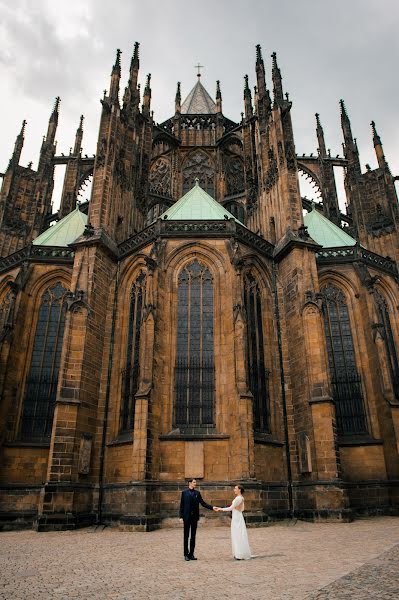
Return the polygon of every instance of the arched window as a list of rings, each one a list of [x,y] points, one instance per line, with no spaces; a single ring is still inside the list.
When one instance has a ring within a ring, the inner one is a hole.
[[[399,399],[399,364],[389,314],[387,303],[385,299],[377,289],[374,293],[380,324],[382,327],[382,331],[388,358],[391,378],[394,392],[396,398]]]
[[[323,313],[333,397],[336,408],[337,430],[339,434],[358,434],[367,433],[367,425],[362,392],[361,379],[356,367],[354,347],[347,304],[343,292],[329,283],[322,289],[323,299]]]
[[[254,430],[258,432],[269,432],[269,408],[268,385],[268,372],[265,366],[264,345],[264,341],[262,317],[262,306],[260,289],[256,280],[252,274],[249,272],[244,275],[244,296],[245,308],[247,316],[247,360],[248,380],[249,388],[253,396],[253,408]]]
[[[214,308],[213,285],[211,273],[207,267],[195,260],[181,270],[178,279],[177,346],[175,372],[175,391],[176,395],[175,418],[176,427],[194,427],[209,426],[214,424],[214,399],[215,379],[214,356]]]
[[[42,296],[36,328],[31,361],[26,383],[22,416],[20,427],[20,438],[24,440],[38,441],[50,439],[54,412],[65,321],[67,307],[66,300],[67,291],[59,281],[53,287],[49,287]]]
[[[126,357],[126,365],[122,372],[122,395],[120,419],[120,433],[132,431],[134,427],[135,403],[135,395],[138,391],[140,368],[140,346],[141,328],[145,298],[146,276],[142,271],[132,286],[130,298],[130,308],[128,330],[128,339]]]
[[[192,189],[196,183],[196,179],[199,179],[199,185],[210,195],[214,198],[215,188],[215,184],[214,180],[215,176],[215,171],[210,158],[206,153],[200,150],[195,150],[189,155],[188,159],[183,168],[183,195]]]

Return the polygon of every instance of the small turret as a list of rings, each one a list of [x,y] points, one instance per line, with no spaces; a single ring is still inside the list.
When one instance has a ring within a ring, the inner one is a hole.
[[[24,141],[24,134],[27,121],[23,120],[22,124],[21,129],[16,139],[13,153],[9,163],[9,168],[18,166],[20,159],[23,147]]]
[[[81,150],[83,135],[83,125],[84,117],[82,114],[80,118],[80,123],[78,128],[76,132],[74,150],[73,152],[76,156],[80,154]]]
[[[121,50],[117,48],[116,59],[111,74],[111,79],[109,97],[111,103],[119,104],[119,92],[121,73],[121,66],[120,62]]]
[[[381,139],[376,130],[375,122],[373,121],[372,120],[371,124],[373,136],[373,142],[374,146],[379,167],[382,168],[386,168],[387,164],[383,150]]]
[[[179,82],[177,82],[177,86],[175,98],[175,112],[176,114],[180,114],[181,112],[181,83]]]
[[[248,82],[248,75],[245,75],[244,78],[245,83],[244,90],[244,101],[245,115],[246,119],[252,118],[253,114],[252,97]]]
[[[148,74],[147,77],[146,85],[144,90],[143,99],[142,111],[144,115],[148,117],[150,116],[151,96],[151,89],[150,85],[151,79],[151,74]]]
[[[218,113],[222,113],[222,96],[220,86],[220,82],[221,81],[217,80],[216,85],[216,112]]]
[[[319,116],[319,112],[315,114],[316,120],[316,130],[318,142],[318,148],[320,157],[324,158],[325,157],[327,156],[326,147],[323,128],[322,127]]]
[[[361,175],[361,170],[358,150],[357,146],[356,141],[353,137],[351,129],[351,125],[349,117],[347,113],[345,105],[343,100],[341,98],[340,102],[341,114],[341,124],[344,137],[344,153],[345,157],[348,161],[348,166],[350,170],[358,175]]]
[[[281,72],[278,66],[277,61],[277,57],[276,52],[273,52],[271,56],[272,58],[272,76],[273,84],[274,106],[281,106],[284,102],[284,98]]]

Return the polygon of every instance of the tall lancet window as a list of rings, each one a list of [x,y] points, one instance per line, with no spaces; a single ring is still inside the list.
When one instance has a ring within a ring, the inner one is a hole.
[[[394,393],[396,398],[399,399],[399,364],[389,314],[387,303],[384,297],[376,289],[375,296],[379,318],[379,321],[382,326],[383,335],[388,359],[390,372]]]
[[[33,346],[31,362],[25,386],[25,392],[19,436],[22,440],[43,441],[50,439],[54,412],[65,321],[67,307],[66,300],[67,291],[59,281],[52,287],[47,288],[41,299]]]
[[[323,314],[333,398],[335,402],[338,434],[345,435],[368,433],[367,423],[362,392],[361,378],[357,370],[347,303],[344,293],[329,283],[322,289],[323,297]]]
[[[177,348],[175,370],[175,423],[178,428],[209,426],[214,425],[214,404],[215,382],[214,351],[214,294],[212,277],[208,268],[195,260],[181,270],[178,279]]]
[[[120,433],[128,432],[132,431],[134,427],[135,405],[135,396],[138,390],[140,369],[140,349],[141,329],[145,297],[146,276],[142,271],[135,281],[131,289],[130,300],[130,306],[128,330],[128,339],[126,357],[126,365],[122,372],[122,395],[120,419]]]
[[[268,382],[268,372],[265,365],[264,338],[262,316],[262,305],[260,288],[254,276],[248,271],[244,276],[244,295],[245,307],[247,318],[247,360],[248,380],[249,388],[253,396],[253,407],[254,429],[255,431],[264,433],[269,431],[269,405]]]

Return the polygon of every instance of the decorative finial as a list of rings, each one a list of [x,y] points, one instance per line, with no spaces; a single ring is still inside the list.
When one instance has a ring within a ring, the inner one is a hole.
[[[149,74],[147,74],[146,84],[146,88],[144,89],[149,90],[150,88],[151,76],[150,72]]]
[[[61,100],[59,96],[57,96],[55,100],[54,108],[53,112],[58,112],[60,103],[60,99]]]
[[[276,69],[278,68],[277,61],[277,56],[276,52],[274,52],[271,54],[272,60],[272,65],[274,69]]]
[[[80,129],[84,128],[83,127],[84,117],[84,115],[81,115],[80,118],[79,130]]]
[[[140,46],[139,42],[135,42],[134,47],[133,59],[139,60],[139,46]]]
[[[249,89],[248,80],[248,75],[246,75],[248,74],[244,75],[245,87],[245,89]]]
[[[205,68],[199,63],[193,67],[198,70],[197,75],[197,77],[200,78],[201,76],[200,68]]]
[[[339,104],[340,102],[341,114],[343,116],[347,116],[345,104],[343,99],[340,99]]]
[[[195,179],[195,186],[199,186],[199,179],[197,176]]]
[[[262,62],[263,58],[262,60],[261,46],[262,45],[258,44],[256,46],[256,58],[257,62]]]

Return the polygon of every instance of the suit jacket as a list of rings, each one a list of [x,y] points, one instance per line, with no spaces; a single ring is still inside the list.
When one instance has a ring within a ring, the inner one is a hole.
[[[191,496],[188,488],[182,492],[181,497],[179,516],[181,518],[185,521],[188,521],[190,518],[199,521],[199,504],[208,509],[213,511],[213,506],[206,503],[203,499],[200,492],[194,489],[195,496],[194,500],[191,504]]]

